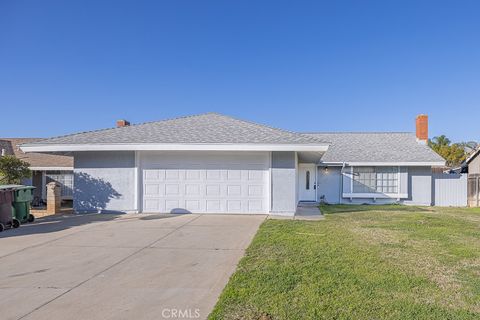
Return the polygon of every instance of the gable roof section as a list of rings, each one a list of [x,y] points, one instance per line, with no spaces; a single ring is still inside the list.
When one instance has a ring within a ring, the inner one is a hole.
[[[310,133],[306,135],[331,143],[330,147],[323,157],[321,161],[327,163],[341,163],[345,162],[350,164],[357,163],[400,163],[410,164],[419,163],[429,163],[437,165],[443,165],[446,161],[426,145],[418,143],[414,133]]]
[[[13,155],[18,158],[29,163],[31,168],[35,169],[36,168],[52,168],[53,171],[56,168],[64,168],[73,169],[73,157],[61,155],[48,154],[36,153],[25,153],[20,149],[19,145],[27,143],[34,143],[43,139],[37,138],[0,138],[0,149],[4,149],[7,155]]]
[[[468,164],[480,154],[480,147],[478,147],[477,150],[473,151],[467,158],[465,162]]]
[[[93,148],[102,146],[97,150],[109,150],[107,146],[123,146],[122,150],[127,150],[126,145],[144,145],[144,150],[148,150],[148,145],[256,145],[286,145],[316,146],[325,151],[329,144],[324,143],[316,138],[237,119],[214,113],[198,115],[122,127],[80,133],[52,138],[22,146],[23,150],[30,151],[71,151],[80,150],[82,145],[88,145]],[[56,146],[55,150],[48,146]]]

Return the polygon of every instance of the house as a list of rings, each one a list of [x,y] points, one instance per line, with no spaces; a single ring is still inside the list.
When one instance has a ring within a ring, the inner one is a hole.
[[[479,207],[480,205],[480,148],[478,148],[465,160],[465,166],[467,167],[468,177],[468,205],[472,207]]]
[[[32,177],[22,182],[23,184],[35,186],[34,195],[38,200],[46,201],[46,184],[52,181],[60,182],[62,189],[62,198],[66,200],[72,200],[73,190],[73,157],[64,155],[41,153],[25,153],[20,149],[19,145],[32,143],[42,140],[38,138],[0,138],[0,150],[2,155],[13,155],[18,158],[29,163],[32,173]]]
[[[21,147],[24,152],[61,153],[74,154],[74,208],[79,212],[91,211],[233,213],[293,215],[300,201],[323,201],[331,203],[395,203],[432,205],[432,167],[445,165],[445,161],[426,145],[428,134],[428,118],[424,115],[417,117],[417,133],[295,133],[212,113],[133,125],[119,120],[116,128],[80,133],[25,144]]]

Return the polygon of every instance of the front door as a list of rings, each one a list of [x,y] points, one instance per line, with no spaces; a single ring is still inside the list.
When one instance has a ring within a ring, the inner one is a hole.
[[[298,178],[299,188],[299,201],[316,201],[316,164],[299,164],[299,174]]]

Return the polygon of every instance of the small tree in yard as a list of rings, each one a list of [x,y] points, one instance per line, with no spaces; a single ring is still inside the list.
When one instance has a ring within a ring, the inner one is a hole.
[[[30,164],[13,156],[7,155],[0,157],[0,184],[21,184],[22,179],[31,177],[31,172],[29,168]]]
[[[477,143],[471,142],[451,143],[450,139],[449,139],[444,135],[434,137],[434,138],[428,141],[428,145],[436,152],[441,156],[447,161],[447,165],[452,166],[457,166],[461,164],[466,158],[468,154],[466,149],[471,149],[475,147]]]

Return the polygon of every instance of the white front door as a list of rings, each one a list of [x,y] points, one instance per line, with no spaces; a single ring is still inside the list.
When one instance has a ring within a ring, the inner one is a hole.
[[[316,164],[299,164],[298,182],[299,192],[299,201],[316,201]]]

